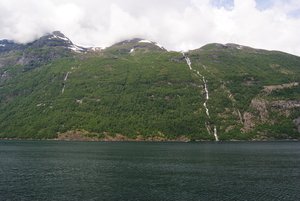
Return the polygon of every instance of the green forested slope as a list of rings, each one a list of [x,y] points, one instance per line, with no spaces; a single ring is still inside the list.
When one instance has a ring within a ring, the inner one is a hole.
[[[289,54],[254,49],[232,44],[223,45],[217,44],[210,44],[196,50],[187,52],[183,54],[178,52],[168,52],[154,43],[142,42],[138,39],[121,42],[100,52],[92,52],[80,53],[71,52],[63,46],[57,58],[47,59],[35,66],[32,64],[36,58],[31,56],[33,62],[23,65],[17,62],[0,68],[0,74],[3,78],[0,84],[0,138],[45,139],[106,140],[215,140],[214,129],[220,140],[279,139],[297,139],[300,135],[298,128],[300,124],[300,97],[299,92],[300,58]],[[43,45],[40,52],[49,51],[47,45]],[[186,58],[190,58],[192,71],[189,67]]]

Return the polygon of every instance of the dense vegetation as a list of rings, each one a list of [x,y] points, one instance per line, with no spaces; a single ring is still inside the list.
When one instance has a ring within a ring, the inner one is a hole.
[[[215,127],[220,140],[279,139],[296,139],[300,137],[296,119],[300,117],[299,105],[300,103],[299,84],[282,85],[299,82],[300,74],[300,58],[289,54],[254,49],[247,47],[242,47],[232,44],[225,45],[211,44],[185,54],[192,62],[193,70],[190,70],[183,55],[177,52],[168,52],[153,43],[139,43],[139,38],[131,41],[123,41],[101,52],[73,53],[68,50],[63,51],[63,47],[55,47],[60,50],[53,55],[53,47],[49,48],[43,44],[38,50],[31,46],[24,51],[39,53],[36,57],[31,55],[32,62],[24,65],[18,64],[0,67],[0,75],[9,74],[0,84],[0,138],[40,139],[54,139],[62,136],[67,139],[76,134],[82,139],[99,139],[178,140],[215,140],[213,133]],[[37,61],[35,66],[33,60],[49,54],[56,57],[51,59],[43,58],[41,63]],[[209,97],[207,101],[203,78],[205,76]],[[266,86],[273,86],[274,89],[266,90]],[[204,105],[206,100],[209,116]]]

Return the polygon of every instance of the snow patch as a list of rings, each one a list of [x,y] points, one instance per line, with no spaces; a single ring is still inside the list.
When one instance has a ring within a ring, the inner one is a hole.
[[[134,49],[133,47],[130,51],[131,54],[134,50]]]
[[[151,41],[147,40],[143,40],[145,39],[141,40],[140,39],[139,43],[153,43]]]
[[[57,38],[54,34],[50,39],[49,37],[50,41],[52,39],[57,39]]]
[[[67,37],[63,37],[55,35],[51,35],[53,36],[48,39],[59,39],[64,40],[70,42],[71,42]]]
[[[0,44],[0,46],[5,47],[5,44]]]
[[[70,41],[68,38],[64,37],[57,36],[57,38],[67,41]]]
[[[157,43],[155,43],[155,45],[164,50],[165,48],[161,45]]]
[[[68,48],[78,53],[84,52],[84,49],[83,49],[76,45],[72,45]]]
[[[155,45],[163,49],[163,46],[157,43],[155,43]]]
[[[164,50],[166,49],[161,45],[155,42],[151,42],[153,41],[142,39],[144,40],[140,40],[139,43],[150,43],[155,45]]]

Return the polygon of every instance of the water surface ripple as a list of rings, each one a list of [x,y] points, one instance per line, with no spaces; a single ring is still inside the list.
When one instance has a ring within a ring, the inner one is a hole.
[[[300,142],[295,142],[158,142],[73,142],[51,141],[9,141],[1,140],[0,145],[0,200],[173,200],[300,200]]]

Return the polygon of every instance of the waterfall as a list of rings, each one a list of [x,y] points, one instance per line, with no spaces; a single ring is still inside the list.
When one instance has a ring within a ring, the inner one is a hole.
[[[208,108],[207,107],[207,102],[206,100],[203,104],[204,108],[205,106],[207,116],[210,117]]]
[[[66,84],[63,84],[62,93],[64,93],[65,85]]]
[[[240,119],[240,121],[243,125],[243,119],[241,113],[239,109],[237,109],[238,114]]]
[[[187,57],[185,57],[188,65],[190,69],[191,70],[192,70],[191,63],[190,59]]]
[[[66,83],[61,84],[63,85],[62,92],[63,94],[66,84]],[[67,72],[66,77],[65,75],[64,81],[66,81],[68,77],[69,72]]]
[[[204,76],[199,73],[199,71],[194,70],[199,76],[201,76],[204,83],[205,97],[206,100],[205,101],[203,104],[204,108],[205,108],[207,116],[210,118],[209,110],[207,106],[207,102],[209,98],[209,94],[207,86],[207,81]],[[186,61],[188,66],[189,66],[190,70],[193,70],[190,59],[183,53],[185,52],[182,52],[182,54],[184,57]],[[206,122],[205,121],[205,125],[208,132],[209,134],[213,133],[211,131],[211,129],[208,123]],[[214,126],[214,132],[215,140],[218,141],[219,141],[218,138],[216,126]],[[206,70],[207,70],[205,66],[203,64],[203,68]]]
[[[215,140],[218,141],[220,140],[218,138],[216,126],[214,126],[214,132]]]
[[[69,73],[68,71],[64,79],[64,81],[66,81]]]
[[[207,122],[205,122],[205,124],[208,134],[211,134],[211,129]]]

